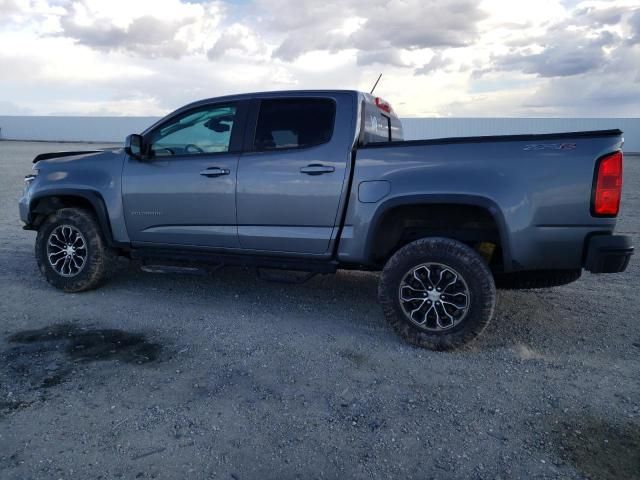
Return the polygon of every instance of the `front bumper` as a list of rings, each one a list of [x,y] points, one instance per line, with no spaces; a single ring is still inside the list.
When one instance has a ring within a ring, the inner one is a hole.
[[[586,249],[587,253],[584,264],[584,268],[593,273],[616,273],[623,272],[627,267],[634,250],[630,237],[621,235],[597,235],[589,238]]]

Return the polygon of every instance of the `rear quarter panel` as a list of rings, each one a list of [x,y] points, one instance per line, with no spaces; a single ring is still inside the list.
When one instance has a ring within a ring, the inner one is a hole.
[[[616,219],[591,217],[590,203],[595,163],[599,157],[621,148],[621,136],[581,138],[569,136],[560,140],[484,141],[419,145],[403,144],[365,148],[358,151],[352,189],[338,259],[346,262],[369,263],[368,241],[382,212],[390,206],[405,203],[470,203],[485,207],[492,213],[500,228],[507,270],[554,268],[580,268],[584,239],[592,231],[613,231]],[[364,203],[358,199],[358,187],[362,182],[380,180],[390,183],[388,194],[374,203]],[[575,149],[538,149],[530,145],[575,144]]]

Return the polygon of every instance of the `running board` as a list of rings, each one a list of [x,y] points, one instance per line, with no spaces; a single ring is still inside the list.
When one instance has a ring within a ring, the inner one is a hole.
[[[197,267],[182,267],[178,266],[156,265],[142,265],[140,268],[142,272],[157,274],[188,274],[202,276],[206,276],[208,272],[205,269]]]
[[[337,261],[300,258],[257,255],[228,254],[198,251],[199,250],[175,249],[138,248],[131,251],[131,258],[141,260],[148,266],[152,265],[161,266],[174,263],[183,264],[190,268],[199,268],[207,270],[210,265],[217,269],[223,266],[239,266],[278,270],[288,270],[309,273],[335,273],[338,266]]]

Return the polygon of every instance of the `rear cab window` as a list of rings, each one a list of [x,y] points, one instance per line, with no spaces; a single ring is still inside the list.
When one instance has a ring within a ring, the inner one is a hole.
[[[259,111],[254,142],[254,151],[265,151],[298,148],[307,148],[329,142],[332,137],[334,128],[336,109],[335,101],[331,99],[305,98],[287,98],[283,99],[270,99],[262,100]]]

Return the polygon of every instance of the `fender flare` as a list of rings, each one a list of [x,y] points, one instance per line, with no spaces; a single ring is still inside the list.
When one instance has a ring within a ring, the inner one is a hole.
[[[107,243],[110,247],[118,246],[114,242],[108,215],[105,203],[100,193],[89,189],[67,188],[57,189],[45,190],[34,195],[29,204],[29,216],[31,221],[35,205],[40,201],[52,197],[68,196],[82,198],[90,203],[96,215],[100,227]]]
[[[503,260],[505,271],[513,270],[510,241],[507,232],[506,222],[502,211],[494,201],[486,197],[466,194],[412,194],[397,196],[382,202],[376,210],[370,222],[366,237],[364,258],[372,261],[373,254],[372,249],[374,237],[379,228],[385,214],[392,209],[397,207],[415,205],[444,204],[466,205],[481,208],[489,212],[497,226],[501,244]]]

